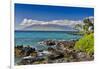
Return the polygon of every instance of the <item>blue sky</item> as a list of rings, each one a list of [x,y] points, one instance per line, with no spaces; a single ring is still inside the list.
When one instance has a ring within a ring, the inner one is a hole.
[[[94,16],[94,9],[92,8],[88,8],[74,7],[65,7],[55,6],[41,5],[37,5],[31,4],[33,5],[29,4],[17,4],[16,2],[15,7],[15,23],[18,24],[22,22],[24,20],[22,19],[28,18],[26,19],[40,20],[44,21],[57,20],[69,19],[70,20],[81,20],[86,17],[93,16]]]

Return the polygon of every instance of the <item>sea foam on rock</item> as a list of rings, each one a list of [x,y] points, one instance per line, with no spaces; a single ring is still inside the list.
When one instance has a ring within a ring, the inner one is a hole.
[[[37,50],[34,48],[29,46],[25,47],[23,45],[15,47],[15,56],[18,57],[23,57],[21,61],[22,62],[17,63],[20,65],[35,64],[39,64],[44,63],[42,64],[49,63],[55,63],[70,62],[74,62],[83,61],[92,60],[92,58],[88,56],[85,52],[77,51],[74,49],[75,43],[77,41],[73,40],[68,41],[62,40],[63,41],[59,40],[46,40],[38,43],[43,45],[41,46],[47,46],[47,50]]]

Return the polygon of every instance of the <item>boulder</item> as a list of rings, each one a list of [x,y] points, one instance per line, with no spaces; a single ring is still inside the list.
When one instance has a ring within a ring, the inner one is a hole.
[[[37,52],[36,52],[35,48],[29,47],[30,46],[25,47],[21,46],[17,46],[16,48],[15,46],[15,55],[16,57],[20,57],[31,56],[29,55],[33,56],[36,56]]]

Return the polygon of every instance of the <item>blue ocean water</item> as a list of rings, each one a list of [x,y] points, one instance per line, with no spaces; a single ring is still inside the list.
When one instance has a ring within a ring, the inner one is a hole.
[[[15,31],[15,46],[20,45],[24,45],[25,46],[29,45],[34,47],[38,49],[43,49],[44,47],[39,45],[38,42],[40,42],[44,40],[49,40],[47,39],[52,40],[69,40],[78,39],[82,36],[78,35],[74,35],[73,32],[69,33],[70,32],[60,31]]]

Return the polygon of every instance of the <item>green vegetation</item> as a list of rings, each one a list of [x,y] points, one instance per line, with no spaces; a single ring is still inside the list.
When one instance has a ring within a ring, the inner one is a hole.
[[[94,31],[94,25],[93,21],[92,21],[88,18],[84,19],[83,22],[85,24],[77,24],[75,27],[75,29],[79,31],[80,33],[85,34],[93,33]]]
[[[86,52],[88,55],[92,55],[90,54],[94,53],[94,34],[92,33],[90,34],[85,34],[82,38],[78,39],[80,40],[76,42],[75,46],[75,50],[80,51]]]
[[[83,23],[83,25],[81,24],[76,25],[75,28],[79,30],[79,33],[83,33],[83,37],[78,40],[75,44],[75,48],[74,46],[75,50],[80,51],[86,52],[89,56],[90,55],[94,53],[94,22],[90,20],[92,19],[88,18],[87,18],[83,20],[84,25]]]
[[[83,21],[85,25],[83,26],[84,32],[88,33],[92,31],[93,33],[94,27],[94,26],[92,22],[88,19],[84,19]],[[88,28],[92,27],[91,28],[91,29]]]

